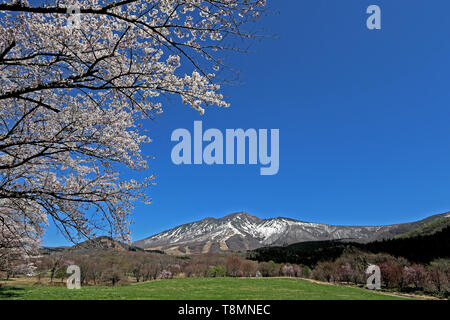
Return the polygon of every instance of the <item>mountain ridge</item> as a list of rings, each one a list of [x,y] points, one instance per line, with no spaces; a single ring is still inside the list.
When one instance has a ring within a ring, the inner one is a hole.
[[[183,224],[135,242],[132,245],[148,250],[161,250],[167,253],[177,255],[231,251],[242,251],[251,250],[266,246],[277,246],[308,241],[334,240],[345,239],[364,243],[376,240],[389,239],[420,227],[429,222],[445,217],[450,217],[450,212],[434,215],[421,220],[398,224],[371,226],[340,226],[302,221],[291,218],[281,217],[262,219],[245,212],[235,212],[220,218],[209,217],[189,223]]]

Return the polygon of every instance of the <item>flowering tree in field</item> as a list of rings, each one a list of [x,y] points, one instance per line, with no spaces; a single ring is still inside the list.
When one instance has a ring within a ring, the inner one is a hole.
[[[404,285],[412,287],[416,289],[422,289],[425,287],[427,278],[427,274],[425,269],[423,266],[416,264],[411,265],[413,266],[404,266],[403,271]]]
[[[18,219],[21,219],[20,215],[12,214],[7,215],[0,212],[0,271],[6,272],[8,276],[13,273],[18,274],[29,274],[33,273],[35,267],[30,259],[30,257],[36,254],[38,245],[37,236],[39,233],[32,224],[28,224]]]
[[[294,267],[292,266],[284,265],[282,268],[282,274],[285,276],[290,277],[295,276],[295,274]]]
[[[27,239],[37,239],[48,220],[53,220],[69,239],[77,241],[84,237],[93,237],[99,229],[127,240],[132,204],[135,200],[148,200],[144,189],[152,182],[153,176],[137,181],[120,176],[120,169],[126,167],[136,170],[147,169],[146,157],[141,152],[141,145],[150,141],[140,127],[141,119],[153,117],[162,111],[161,96],[178,95],[183,103],[203,113],[206,106],[228,107],[219,91],[220,87],[215,72],[226,68],[220,57],[224,50],[239,50],[235,41],[253,37],[243,26],[260,15],[265,5],[265,0],[86,0],[76,2],[63,0],[14,0],[0,2],[0,213],[3,225],[26,246]],[[10,225],[13,220],[19,227]]]

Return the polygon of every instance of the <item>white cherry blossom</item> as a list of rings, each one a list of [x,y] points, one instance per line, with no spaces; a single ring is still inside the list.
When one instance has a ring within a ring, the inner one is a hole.
[[[136,181],[122,176],[123,168],[142,170],[149,168],[141,149],[143,144],[151,141],[141,128],[143,118],[152,118],[161,113],[165,95],[178,95],[183,103],[204,114],[207,106],[227,107],[214,72],[224,69],[220,54],[229,49],[238,49],[231,45],[250,36],[243,28],[264,10],[265,0],[84,0],[76,2],[67,0],[25,1],[0,1],[0,255],[3,243],[21,242],[14,247],[28,248],[36,244],[48,220],[52,220],[69,239],[75,241],[95,236],[98,231],[129,238],[130,214],[135,200],[149,200],[146,194],[147,187],[153,183],[153,175]],[[66,21],[75,17],[66,13],[69,6],[79,6],[79,23],[69,26]]]

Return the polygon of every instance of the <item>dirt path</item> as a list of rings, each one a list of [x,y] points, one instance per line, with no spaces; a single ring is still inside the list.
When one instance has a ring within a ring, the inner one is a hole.
[[[378,291],[378,292],[386,295],[395,296],[406,297],[415,299],[430,300],[445,300],[447,299],[442,299],[435,297],[426,295],[410,294],[398,292],[384,291]],[[334,283],[324,282],[316,280],[305,278],[300,278],[300,279],[314,283],[326,285],[334,285],[350,287],[357,288],[357,286],[347,284],[337,283],[339,284]]]

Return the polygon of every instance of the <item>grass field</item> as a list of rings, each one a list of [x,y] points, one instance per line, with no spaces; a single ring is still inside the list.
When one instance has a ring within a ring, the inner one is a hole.
[[[365,289],[314,283],[305,280],[284,278],[262,278],[258,279],[240,278],[186,278],[182,279],[161,280],[125,286],[111,287],[83,287],[79,290],[70,290],[65,287],[33,286],[14,286],[8,285],[0,288],[0,299],[25,299],[68,300],[72,299],[79,300],[116,300],[139,299],[170,300],[270,300],[310,300],[314,299],[325,300],[366,300],[407,299],[404,298],[371,291]]]

